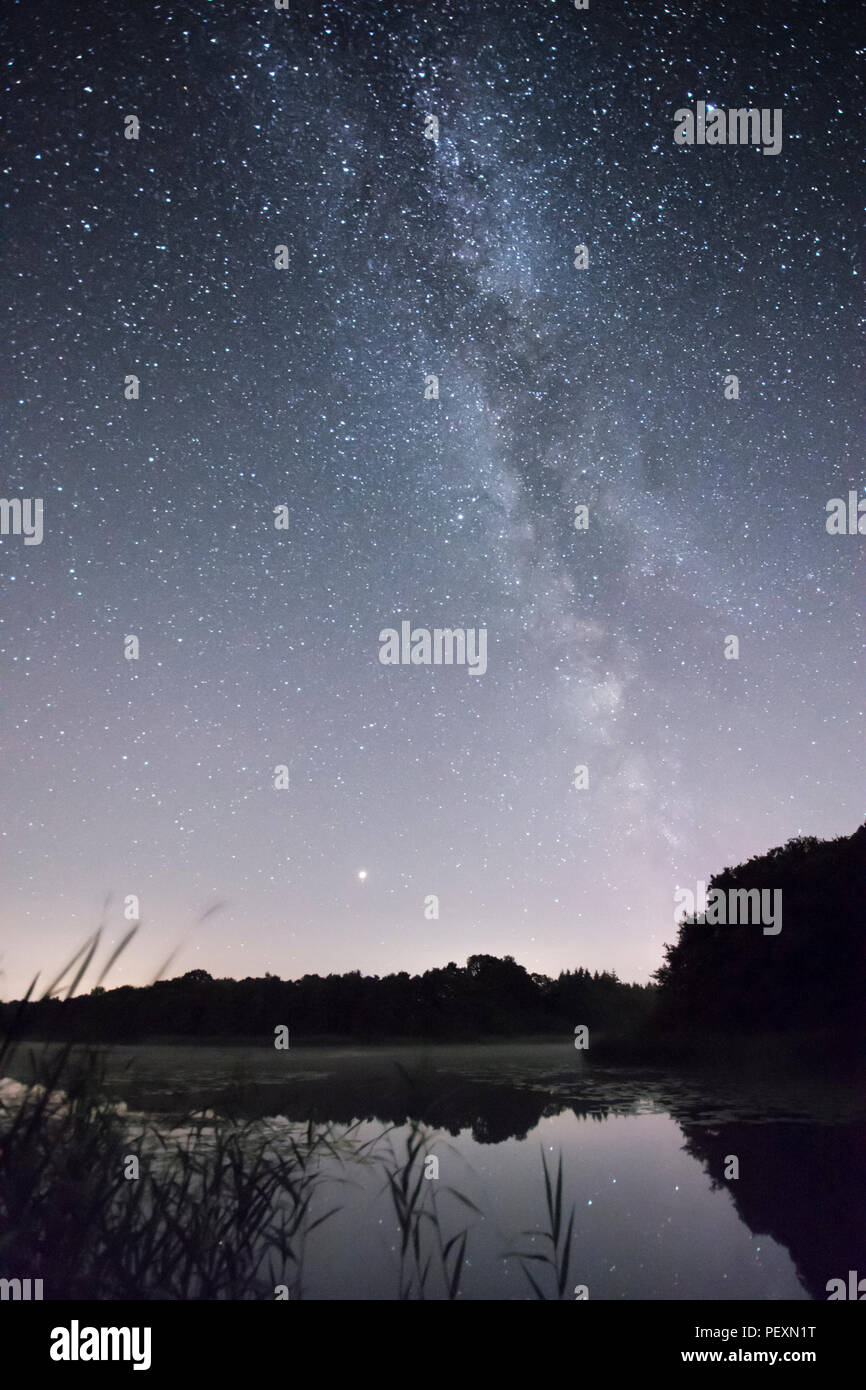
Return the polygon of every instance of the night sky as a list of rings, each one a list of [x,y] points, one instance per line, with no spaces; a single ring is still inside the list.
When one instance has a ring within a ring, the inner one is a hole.
[[[120,939],[125,895],[139,895],[142,930],[105,983],[145,983],[178,944],[170,975],[199,966],[216,975],[415,971],[489,951],[548,974],[580,965],[646,981],[673,935],[674,891],[798,834],[847,835],[863,820],[863,536],[827,534],[826,502],[862,490],[857,181],[863,170],[855,7],[837,3],[628,2],[363,0],[276,8],[261,0],[8,7],[4,38],[7,357],[2,498],[44,498],[43,543],[0,538],[1,995],[18,996],[37,969],[51,974],[106,914],[106,942]],[[674,111],[697,104],[783,109],[783,148],[677,146]],[[487,628],[488,668],[381,665],[379,633],[407,619],[415,627]],[[739,376],[739,400],[725,399],[725,375]],[[575,766],[589,767],[589,788],[574,789]],[[588,529],[574,529],[576,505],[589,506]],[[439,376],[439,399],[424,399],[428,374]],[[124,658],[126,636],[140,640],[139,660]],[[129,375],[140,378],[140,399],[124,399]]]

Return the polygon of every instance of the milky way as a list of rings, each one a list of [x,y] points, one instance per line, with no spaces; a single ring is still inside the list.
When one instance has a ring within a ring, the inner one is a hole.
[[[862,536],[827,534],[826,502],[864,489],[857,425],[857,176],[863,165],[853,16],[830,4],[595,3],[374,3],[274,6],[197,0],[189,4],[93,4],[14,14],[7,24],[6,286],[11,299],[4,497],[44,499],[43,543],[2,537],[2,994],[13,997],[96,927],[108,893],[107,940],[120,938],[126,897],[138,897],[143,928],[109,981],[142,983],[179,943],[174,972],[200,965],[218,976],[417,970],[487,950],[547,973],[582,965],[645,981],[671,938],[675,889],[799,834],[849,834],[862,819]],[[782,150],[676,144],[674,112],[697,103],[783,110]],[[379,632],[407,620],[419,628],[487,628],[488,669],[380,664]]]

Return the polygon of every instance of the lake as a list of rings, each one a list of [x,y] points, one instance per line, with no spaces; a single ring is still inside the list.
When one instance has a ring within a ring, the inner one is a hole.
[[[539,1260],[523,1265],[506,1252],[543,1253],[547,1214],[542,1154],[553,1172],[562,1158],[563,1227],[574,1210],[566,1298],[584,1285],[591,1300],[664,1300],[825,1299],[827,1282],[863,1265],[866,1237],[866,1093],[861,1082],[763,1072],[691,1071],[596,1065],[566,1041],[464,1045],[303,1047],[148,1045],[104,1049],[112,1095],[127,1105],[132,1125],[145,1118],[166,1135],[189,1136],[191,1112],[227,1112],[279,1140],[310,1122],[369,1145],[364,1163],[326,1159],[313,1213],[339,1206],[337,1214],[310,1233],[304,1262],[303,1297],[310,1299],[392,1299],[398,1296],[400,1261],[399,1223],[376,1157],[389,1148],[402,1156],[413,1119],[427,1129],[428,1177],[418,1184],[423,1201],[436,1203],[445,1237],[468,1230],[460,1298],[492,1300],[533,1298],[524,1267],[552,1297],[551,1273]],[[24,1051],[10,1074],[25,1080]],[[209,1142],[206,1118],[196,1142]],[[444,1296],[431,1284],[428,1297]]]

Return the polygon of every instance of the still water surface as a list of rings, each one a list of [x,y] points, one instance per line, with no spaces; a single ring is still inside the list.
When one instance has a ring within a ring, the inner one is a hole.
[[[590,1299],[824,1299],[826,1282],[862,1265],[866,1248],[866,1095],[861,1082],[752,1073],[695,1072],[593,1065],[569,1044],[531,1042],[465,1046],[296,1048],[148,1045],[116,1048],[107,1053],[114,1095],[166,1131],[183,1131],[184,1116],[205,1110],[228,1111],[239,1119],[296,1124],[312,1120],[372,1141],[389,1129],[385,1143],[404,1154],[408,1119],[420,1120],[433,1132],[426,1151],[438,1158],[439,1178],[432,1180],[446,1236],[466,1227],[469,1231],[460,1297],[468,1299],[522,1299],[533,1296],[519,1262],[505,1252],[545,1248],[533,1231],[547,1224],[541,1152],[554,1167],[562,1156],[564,1208],[574,1211],[568,1298],[577,1284],[587,1285]],[[398,1290],[398,1227],[378,1166],[349,1164],[322,1190],[320,1210],[339,1204],[340,1212],[310,1235],[302,1296],[321,1299],[394,1299]],[[481,1210],[478,1216],[448,1193],[453,1187]],[[544,1284],[545,1270],[535,1263],[529,1267]]]

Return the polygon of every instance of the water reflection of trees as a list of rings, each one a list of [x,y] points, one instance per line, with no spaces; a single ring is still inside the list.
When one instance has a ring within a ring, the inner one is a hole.
[[[631,1113],[633,1102],[616,1107],[592,1096],[580,1102],[565,1094],[560,1098],[541,1086],[516,1086],[511,1082],[469,1078],[457,1072],[420,1068],[413,1071],[393,1062],[376,1070],[350,1070],[309,1081],[186,1088],[177,1094],[126,1084],[124,1093],[131,1108],[177,1114],[188,1111],[212,1109],[241,1120],[262,1119],[279,1114],[292,1121],[347,1124],[360,1120],[380,1123],[385,1126],[419,1122],[454,1136],[469,1130],[476,1143],[495,1144],[511,1139],[525,1139],[543,1119],[570,1111],[579,1118],[602,1119],[613,1113]]]
[[[551,1067],[542,1077],[472,1077],[421,1058],[412,1066],[383,1058],[376,1069],[367,1058],[363,1067],[346,1066],[332,1074],[278,1083],[250,1083],[185,1090],[175,1098],[145,1090],[126,1097],[135,1109],[212,1108],[246,1120],[282,1115],[291,1121],[348,1124],[360,1119],[391,1127],[418,1122],[453,1136],[468,1132],[476,1142],[489,1145],[528,1137],[543,1119],[571,1112],[579,1119],[605,1120],[608,1116],[633,1114],[648,1102],[670,1114],[684,1133],[686,1151],[704,1167],[714,1187],[728,1191],[742,1221],[754,1235],[768,1235],[789,1251],[805,1289],[814,1299],[826,1299],[826,1282],[862,1265],[866,1241],[866,1186],[863,1173],[866,1150],[866,1122],[834,1124],[762,1116],[752,1099],[753,1120],[714,1120],[719,1104],[694,1099],[702,1089],[697,1079],[665,1075],[637,1077],[619,1073]],[[739,1178],[725,1178],[727,1156],[739,1159]],[[723,1102],[728,1113],[736,1108],[733,1093]],[[724,1091],[708,1083],[708,1093],[720,1098]]]
[[[864,1156],[866,1152],[866,1121],[841,1126],[780,1120],[763,1123],[729,1123],[709,1126],[675,1115],[686,1139],[686,1151],[702,1163],[714,1185],[730,1193],[739,1217],[755,1235],[768,1235],[789,1251],[803,1285],[812,1297],[824,1301],[829,1278],[846,1278],[849,1268],[863,1268],[866,1245],[866,1186],[864,1182]],[[728,1154],[739,1159],[739,1178],[727,1180],[724,1176]]]

